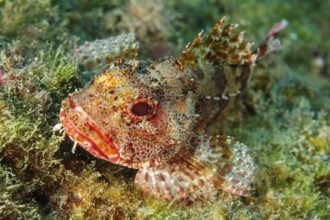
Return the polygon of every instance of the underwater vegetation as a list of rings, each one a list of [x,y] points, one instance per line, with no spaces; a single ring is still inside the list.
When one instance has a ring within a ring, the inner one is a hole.
[[[330,77],[329,72],[330,26],[329,3],[325,1],[283,1],[229,0],[137,1],[39,0],[1,0],[0,5],[0,164],[0,219],[330,219]],[[259,43],[274,23],[286,18],[290,25],[279,35],[282,45],[280,51],[258,62],[243,93],[229,113],[219,119],[206,131],[210,134],[222,134],[232,136],[246,144],[258,167],[251,193],[246,197],[234,196],[222,191],[217,194],[215,200],[200,199],[191,204],[175,203],[140,195],[133,186],[136,170],[121,167],[96,158],[78,147],[73,155],[71,151],[73,145],[69,138],[52,129],[58,122],[61,103],[68,95],[86,84],[86,74],[77,61],[70,56],[74,47],[84,42],[135,31],[137,40],[141,42],[139,56],[156,58],[181,54],[186,42],[191,41],[201,29],[209,30],[223,16],[227,17],[228,22],[240,24],[239,30],[247,30],[245,39]]]

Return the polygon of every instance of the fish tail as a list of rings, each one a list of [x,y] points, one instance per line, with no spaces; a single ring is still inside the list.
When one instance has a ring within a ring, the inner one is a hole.
[[[157,167],[153,167],[141,169],[137,174],[135,180],[135,185],[139,191],[169,200],[194,200],[195,198],[202,197],[208,198],[215,195],[219,189],[235,195],[244,196],[248,195],[254,178],[256,167],[253,160],[249,155],[246,145],[238,142],[229,137],[219,136],[212,137],[210,136],[200,136],[192,139],[192,145],[195,147],[194,150],[187,150],[179,155],[177,159],[167,164]]]

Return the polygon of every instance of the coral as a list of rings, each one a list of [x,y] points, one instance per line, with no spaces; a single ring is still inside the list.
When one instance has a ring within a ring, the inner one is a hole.
[[[30,64],[21,65],[27,61],[20,57],[7,57],[3,52],[0,65],[1,69],[1,74],[0,101],[1,105],[0,130],[0,146],[1,168],[10,171],[17,184],[20,196],[26,200],[16,200],[18,210],[22,205],[21,218],[31,212],[32,215],[36,211],[35,199],[30,198],[33,202],[34,206],[19,204],[20,201],[26,201],[30,197],[34,195],[44,195],[58,184],[57,182],[63,171],[63,167],[60,163],[60,159],[55,158],[55,154],[58,150],[62,138],[52,135],[52,127],[57,116],[57,104],[70,87],[69,81],[75,82],[74,78],[75,64],[69,63],[65,60],[62,52],[59,48],[57,51],[46,52],[40,52]],[[4,203],[4,210],[10,209],[10,203]],[[32,209],[23,211],[24,207]]]
[[[15,175],[11,170],[6,168],[0,167],[0,179],[1,183],[0,190],[1,196],[0,207],[1,219],[18,219],[22,218],[27,219],[36,219],[40,218],[38,211],[38,203],[34,200],[29,200],[25,195],[26,189],[24,189],[24,185]]]
[[[61,20],[67,32],[79,38],[83,42],[89,40],[107,37],[112,34],[107,29],[106,22],[104,18],[108,11],[116,10],[115,9],[122,6],[127,1],[119,0],[108,1],[98,0],[93,1],[85,0],[73,0],[69,1],[63,0],[57,0],[53,2],[61,9],[59,13],[62,19]]]
[[[86,218],[86,216],[104,217],[109,216],[114,219],[134,218],[134,210],[137,209],[138,200],[134,192],[132,192],[132,186],[129,185],[122,180],[116,180],[112,181],[114,178],[103,173],[104,178],[99,172],[86,166],[82,172],[78,176],[71,173],[67,173],[66,182],[63,186],[51,194],[50,201],[51,205],[56,213],[57,218],[64,219],[72,218],[73,219],[77,219]]]
[[[137,40],[141,43],[143,48],[142,52],[142,56],[150,57],[154,59],[160,58],[169,53],[170,50],[174,50],[169,41],[171,37],[174,37],[181,25],[177,20],[179,16],[179,13],[166,7],[165,1],[155,0],[145,0],[141,1],[131,0],[121,8],[108,12],[104,18],[106,23],[107,29],[115,33],[135,33]]]
[[[34,51],[45,47],[47,51],[49,47],[49,42],[56,43],[61,42],[62,45],[68,44],[68,36],[59,18],[57,7],[53,6],[50,0],[14,0],[12,1],[5,1],[0,4],[0,35],[3,40],[0,46],[1,49],[10,48],[9,52],[12,54],[24,54],[25,57],[33,58],[34,54],[33,51]]]

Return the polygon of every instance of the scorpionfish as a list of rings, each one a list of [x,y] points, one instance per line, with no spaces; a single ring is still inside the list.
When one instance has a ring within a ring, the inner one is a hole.
[[[132,33],[86,43],[75,48],[75,55],[85,67],[97,76],[82,89],[69,95],[62,103],[60,114],[60,120],[67,134],[71,139],[97,158],[131,168],[139,169],[136,175],[134,183],[137,189],[143,193],[170,200],[192,200],[199,196],[208,197],[220,189],[235,195],[247,196],[255,176],[256,164],[249,154],[247,146],[227,136],[210,136],[203,134],[204,129],[217,119],[223,117],[223,113],[230,108],[236,97],[246,86],[252,67],[260,57],[267,53],[271,40],[267,40],[263,45],[254,51],[250,51],[252,44],[243,39],[243,32],[233,33],[237,25],[232,24],[224,25],[223,17],[207,35],[203,37],[203,31],[197,35],[193,41],[185,47],[180,57],[172,57],[155,61],[147,60],[140,61],[136,59],[139,45]]]

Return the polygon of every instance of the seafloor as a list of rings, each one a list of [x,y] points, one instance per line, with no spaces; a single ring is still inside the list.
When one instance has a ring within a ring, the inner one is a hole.
[[[84,0],[0,0],[0,111],[0,219],[330,219],[330,71],[329,67],[330,31],[330,1],[273,0],[185,0],[181,1],[141,0],[122,1]],[[53,132],[52,127],[59,122],[58,114],[61,102],[71,92],[82,87],[87,82],[76,61],[69,56],[74,46],[88,40],[98,39],[123,33],[134,32],[141,43],[139,58],[155,58],[179,54],[185,45],[202,29],[208,30],[224,15],[229,22],[240,23],[239,30],[246,30],[246,38],[251,41],[260,42],[274,23],[286,19],[290,25],[278,36],[282,43],[281,50],[258,63],[246,90],[232,111],[209,128],[209,133],[230,135],[247,144],[258,166],[257,174],[251,194],[247,197],[239,197],[220,192],[216,200],[199,199],[192,204],[172,203],[138,195],[133,186],[133,179],[136,171],[114,165],[95,158],[78,147],[76,154],[71,154],[72,142],[61,134]]]

